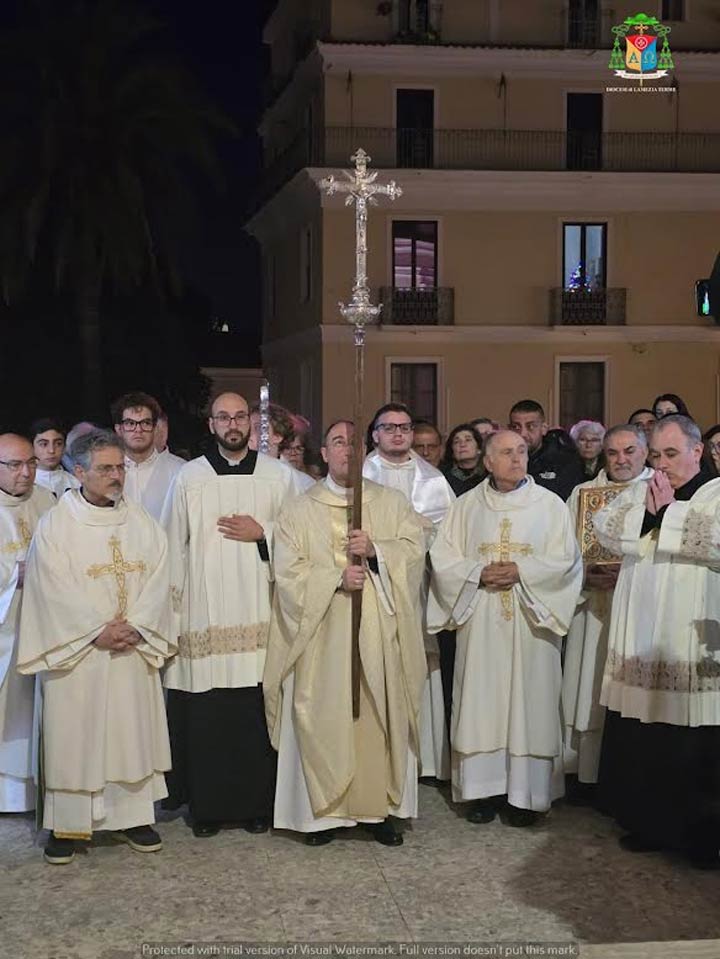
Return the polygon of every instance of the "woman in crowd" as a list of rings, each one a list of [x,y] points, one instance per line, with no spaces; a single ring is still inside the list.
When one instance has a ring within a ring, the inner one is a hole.
[[[477,486],[482,480],[486,474],[482,460],[483,439],[479,432],[469,422],[457,426],[452,430],[447,439],[444,457],[440,468],[457,496]]]
[[[671,414],[680,414],[692,418],[690,413],[684,401],[678,395],[669,393],[659,395],[654,401],[652,407],[655,417],[658,419]]]
[[[570,428],[570,436],[575,444],[583,464],[583,468],[586,480],[595,479],[603,465],[602,444],[605,433],[605,428],[600,422],[589,420],[580,420]]]
[[[716,424],[709,429],[703,436],[704,447],[703,458],[704,469],[715,477],[720,477],[720,424]]]

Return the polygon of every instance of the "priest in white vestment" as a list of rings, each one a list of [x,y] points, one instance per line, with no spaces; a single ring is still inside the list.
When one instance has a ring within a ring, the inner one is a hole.
[[[274,826],[306,833],[308,845],[322,845],[333,839],[335,828],[367,823],[380,843],[393,846],[403,842],[389,816],[405,818],[417,816],[418,715],[426,671],[421,622],[416,599],[424,569],[425,549],[423,525],[403,495],[368,481],[363,482],[363,530],[351,530],[352,493],[353,424],[342,420],[328,428],[321,452],[329,470],[327,478],[284,506],[275,529],[274,560],[276,591],[264,679],[266,711],[272,744],[279,750]],[[362,590],[360,699],[359,716],[353,719],[351,684],[351,596],[355,590]],[[349,565],[352,554],[364,557],[363,565]]]
[[[671,414],[656,422],[651,433],[649,460],[655,471],[643,498],[631,487],[595,516],[597,536],[608,549],[624,556],[612,607],[608,653],[600,700],[608,708],[599,774],[600,807],[614,816],[627,833],[619,841],[631,853],[671,848],[688,856],[700,868],[720,868],[720,562],[720,482],[702,469],[702,440],[698,426],[685,416]]]
[[[509,431],[498,431],[486,440],[485,464],[490,476],[455,502],[441,525],[431,549],[432,575],[428,617],[429,629],[457,628],[451,736],[453,799],[473,802],[467,818],[476,823],[492,821],[503,798],[507,797],[507,822],[518,827],[530,825],[563,793],[561,709],[561,638],[567,633],[582,585],[582,563],[573,525],[565,505],[555,494],[536,485],[527,472],[527,445],[519,434]]]
[[[426,549],[431,545],[439,524],[456,497],[443,474],[415,452],[412,448],[414,436],[410,411],[403,404],[389,403],[379,409],[373,417],[372,439],[376,449],[366,457],[363,469],[363,477],[386,487],[399,490],[422,518],[426,533]],[[423,614],[424,637],[427,662],[427,672],[420,717],[420,773],[422,777],[444,781],[450,779],[450,748],[446,719],[438,640],[425,629],[429,576],[423,578],[420,590],[420,604]]]
[[[167,544],[165,533],[143,508],[121,497],[124,468],[122,444],[113,433],[97,429],[79,438],[70,449],[82,487],[67,493],[39,522],[28,557],[19,639],[18,670],[24,675],[40,674],[42,684],[41,783],[44,788],[43,827],[51,831],[44,857],[51,864],[66,864],[74,858],[76,840],[89,840],[95,831],[106,830],[138,852],[159,851],[162,840],[154,829],[154,802],[167,794],[164,775],[170,764],[169,740],[159,670],[176,648],[172,637]]]
[[[124,495],[126,499],[140,504],[159,522],[166,497],[175,477],[186,461],[172,453],[166,448],[159,452],[155,446],[157,425],[163,412],[156,399],[145,392],[127,393],[112,404],[113,419],[116,433],[121,437],[125,450],[125,478]]]
[[[35,808],[35,787],[32,768],[32,744],[33,710],[35,682],[33,678],[22,676],[17,672],[17,635],[22,601],[25,560],[32,536],[41,516],[54,505],[55,499],[49,491],[34,485],[36,457],[29,440],[13,434],[0,435],[0,812],[25,812]]]
[[[212,439],[205,454],[185,465],[177,476],[162,517],[168,533],[171,559],[171,586],[179,636],[179,651],[165,671],[173,760],[168,806],[189,805],[194,836],[206,838],[215,835],[224,824],[241,823],[251,833],[269,829],[274,795],[276,760],[266,729],[262,689],[262,679],[271,605],[273,524],[285,499],[295,494],[290,466],[248,448],[250,426],[247,400],[234,393],[223,393],[213,401],[209,423]]]
[[[576,782],[569,778],[567,785],[568,799],[579,803],[590,799],[597,780],[606,709],[600,704],[600,690],[607,652],[607,644],[613,593],[622,558],[618,555],[617,562],[586,566],[584,588],[566,640],[563,670],[562,702],[564,727],[564,763],[566,775],[578,777]],[[638,427],[627,424],[615,426],[606,432],[603,439],[603,452],[605,464],[596,478],[576,486],[566,503],[580,543],[584,519],[580,514],[583,491],[612,489],[615,496],[629,483],[636,484],[638,501],[644,501],[647,482],[654,472],[645,465],[648,453],[646,433]]]
[[[37,464],[35,475],[35,484],[46,488],[58,499],[69,489],[79,488],[79,482],[75,476],[63,468],[62,461],[66,446],[66,434],[63,426],[56,419],[47,418],[34,421],[31,427],[31,437]]]

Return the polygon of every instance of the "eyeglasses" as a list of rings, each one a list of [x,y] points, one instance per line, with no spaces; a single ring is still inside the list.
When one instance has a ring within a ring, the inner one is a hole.
[[[155,424],[154,420],[149,418],[138,420],[128,418],[121,420],[121,424],[124,430],[132,432],[139,428],[142,432],[149,432],[154,428]]]
[[[301,452],[300,453],[305,451],[305,447],[301,445],[297,445],[293,444],[288,447],[288,451],[299,452]]]
[[[11,472],[16,473],[21,471],[26,466],[30,469],[35,469],[38,464],[38,459],[34,457],[28,460],[24,460],[0,461],[0,465],[4,466]]]
[[[111,475],[115,472],[119,474],[124,474],[126,470],[125,464],[114,465],[116,464],[104,464],[93,467],[92,468],[95,472],[104,477],[107,477]]]
[[[226,426],[231,424],[234,420],[238,426],[248,422],[249,418],[249,414],[245,412],[241,412],[235,415],[231,415],[225,412],[222,412],[211,417],[215,422],[222,426]]]
[[[413,431],[413,427],[412,423],[403,423],[399,424],[393,423],[378,423],[376,429],[381,430],[389,434],[394,434],[398,431],[403,434],[408,434]]]

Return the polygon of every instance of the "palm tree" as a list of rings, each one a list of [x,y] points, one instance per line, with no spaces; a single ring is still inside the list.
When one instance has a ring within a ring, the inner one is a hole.
[[[103,381],[101,304],[104,291],[137,289],[149,276],[178,278],[173,266],[173,237],[190,206],[199,175],[218,183],[221,179],[213,145],[214,136],[234,133],[232,124],[205,101],[189,76],[158,50],[160,23],[126,0],[24,0],[21,23],[0,42],[0,124],[4,134],[0,160],[0,279],[6,301],[16,299],[32,277],[51,275],[56,288],[71,297],[82,354],[86,416],[99,415]]]

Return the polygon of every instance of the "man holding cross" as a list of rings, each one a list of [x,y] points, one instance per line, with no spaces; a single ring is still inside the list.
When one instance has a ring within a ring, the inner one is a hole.
[[[38,524],[27,560],[17,666],[21,674],[40,674],[42,682],[41,770],[44,787],[43,826],[51,831],[44,858],[52,864],[66,864],[75,857],[75,840],[89,840],[96,830],[111,830],[114,837],[142,853],[160,850],[161,840],[153,828],[155,801],[167,795],[164,773],[170,766],[169,741],[159,669],[176,650],[172,636],[167,541],[162,529],[141,506],[123,499],[124,457],[120,439],[112,433],[95,429],[76,440],[70,451],[81,490],[70,490]]]
[[[504,429],[487,437],[484,462],[490,477],[452,504],[430,550],[432,565],[431,596],[428,608],[428,625],[432,632],[457,627],[457,654],[455,666],[451,740],[453,799],[472,802],[466,818],[473,823],[491,822],[502,804],[508,824],[529,827],[563,790],[560,702],[561,680],[560,645],[573,617],[583,578],[582,563],[569,513],[559,497],[537,485],[527,473],[528,452],[525,440],[515,432]]]

